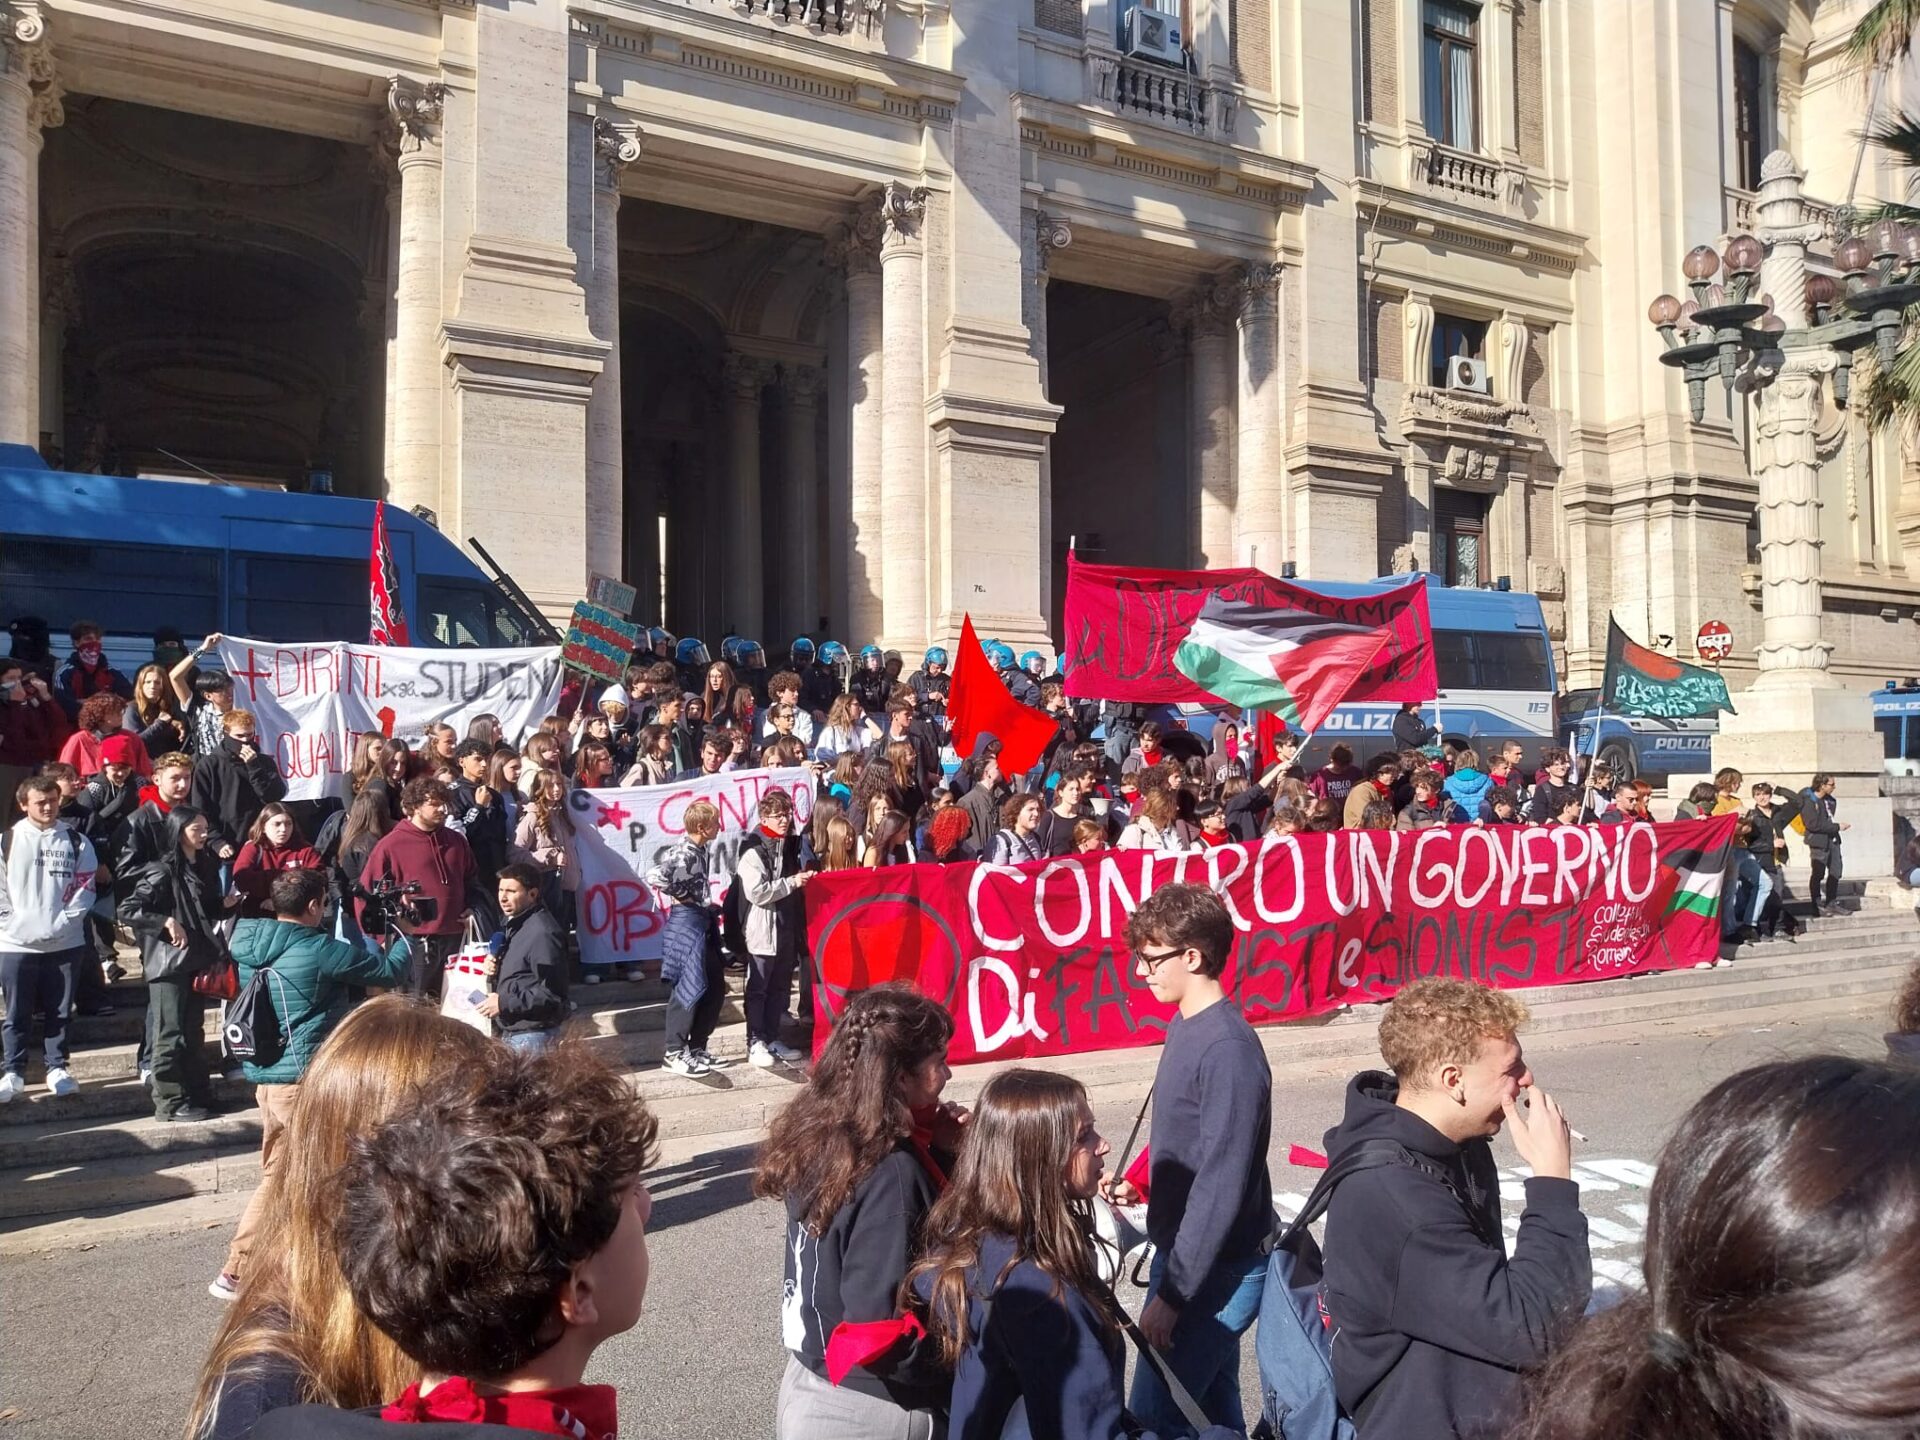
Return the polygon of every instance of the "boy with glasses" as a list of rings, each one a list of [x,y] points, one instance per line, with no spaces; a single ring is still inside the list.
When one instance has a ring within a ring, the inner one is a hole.
[[[1124,934],[1138,975],[1158,1000],[1178,1006],[1167,1032],[1153,1088],[1147,1228],[1155,1249],[1140,1327],[1214,1424],[1246,1429],[1240,1389],[1240,1338],[1252,1325],[1260,1306],[1266,1269],[1264,1242],[1272,1223],[1272,1194],[1266,1159],[1271,1127],[1271,1069],[1253,1028],[1227,996],[1221,980],[1235,936],[1231,918],[1219,897],[1202,885],[1174,884],[1160,887],[1132,914]],[[1139,1366],[1127,1407],[1145,1428],[1166,1436],[1190,1430],[1156,1368]],[[1108,1194],[1121,1204],[1138,1199],[1133,1187],[1118,1179],[1107,1183]]]

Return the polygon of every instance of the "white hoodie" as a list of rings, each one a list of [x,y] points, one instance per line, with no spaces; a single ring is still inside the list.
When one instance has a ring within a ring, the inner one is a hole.
[[[61,821],[44,831],[23,817],[7,836],[5,865],[0,867],[0,951],[54,953],[86,944],[85,920],[94,902],[97,862],[91,842]]]

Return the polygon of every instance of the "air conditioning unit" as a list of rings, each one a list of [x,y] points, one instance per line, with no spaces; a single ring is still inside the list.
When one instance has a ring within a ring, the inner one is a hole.
[[[1125,13],[1125,50],[1130,57],[1151,59],[1166,64],[1185,67],[1185,55],[1179,15],[1136,4]]]
[[[1447,361],[1446,388],[1452,390],[1464,390],[1485,394],[1489,393],[1489,377],[1486,363],[1482,360],[1464,356],[1454,356]]]

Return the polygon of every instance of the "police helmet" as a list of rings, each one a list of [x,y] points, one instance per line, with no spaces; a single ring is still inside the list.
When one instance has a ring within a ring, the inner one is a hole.
[[[658,658],[667,658],[675,652],[676,638],[668,631],[661,627],[651,627],[648,633],[649,647]]]
[[[940,666],[944,668],[948,663],[948,653],[943,647],[934,646],[926,650],[923,658],[923,662],[926,667]]]
[[[989,659],[996,669],[1002,670],[1015,666],[1015,656],[1013,650],[1008,646],[996,640],[991,642],[987,648]]]
[[[860,650],[860,658],[863,665],[870,661],[881,661],[885,658],[880,647],[875,644],[868,644]]]
[[[723,639],[721,646],[720,655],[721,660],[731,665],[737,664],[737,653],[742,642],[740,636],[730,635]]]
[[[822,664],[829,667],[836,667],[847,663],[849,658],[846,647],[838,641],[829,640],[823,643],[819,650],[819,659]]]
[[[803,636],[794,640],[790,648],[790,657],[795,663],[804,664],[812,661],[815,656],[816,648],[812,640]]]
[[[1036,650],[1029,650],[1020,657],[1021,668],[1035,677],[1045,673],[1045,657]]]
[[[766,669],[766,656],[764,648],[759,642],[743,638],[739,641],[736,651],[736,664],[738,668],[750,671]]]
[[[679,641],[675,654],[676,663],[684,667],[705,666],[710,663],[710,655],[704,643],[696,637],[687,637]]]

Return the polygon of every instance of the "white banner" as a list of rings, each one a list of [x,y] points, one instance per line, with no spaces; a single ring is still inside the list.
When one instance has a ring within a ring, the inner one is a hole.
[[[235,683],[234,705],[256,715],[262,750],[273,755],[288,784],[290,800],[344,796],[356,735],[375,730],[416,746],[431,723],[450,723],[464,740],[469,720],[484,713],[498,717],[506,740],[518,746],[525,733],[559,708],[563,679],[558,647],[499,649],[411,648],[334,644],[285,645],[228,636],[219,646],[220,659]]]
[[[707,800],[719,810],[720,834],[708,849],[713,903],[720,904],[731,881],[742,844],[756,826],[758,801],[770,788],[786,791],[793,797],[796,828],[810,821],[816,790],[812,772],[797,768],[727,771],[715,776],[641,788],[573,790],[568,799],[579,848],[581,875],[576,926],[584,964],[629,963],[661,957],[664,908],[643,879],[658,852],[683,839],[685,807],[697,800]]]

